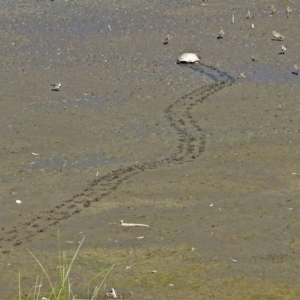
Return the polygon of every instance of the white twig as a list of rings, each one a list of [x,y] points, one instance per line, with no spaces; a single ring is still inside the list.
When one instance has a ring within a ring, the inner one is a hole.
[[[120,222],[121,227],[122,226],[133,227],[148,227],[148,228],[151,226],[144,224],[128,223],[124,223],[122,219]]]

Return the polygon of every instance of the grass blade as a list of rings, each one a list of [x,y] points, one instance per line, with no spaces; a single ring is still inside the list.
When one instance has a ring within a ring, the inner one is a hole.
[[[51,287],[52,293],[54,296],[56,300],[59,300],[56,295],[55,290],[55,289],[49,276],[47,272],[43,266],[33,253],[28,249],[29,252],[33,257],[39,265],[43,271],[48,280],[49,283]]]

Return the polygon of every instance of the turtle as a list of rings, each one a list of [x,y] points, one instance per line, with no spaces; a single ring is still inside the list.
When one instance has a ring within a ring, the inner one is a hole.
[[[196,54],[192,53],[186,53],[182,54],[177,60],[178,65],[179,64],[184,63],[197,63],[201,60],[200,59]]]

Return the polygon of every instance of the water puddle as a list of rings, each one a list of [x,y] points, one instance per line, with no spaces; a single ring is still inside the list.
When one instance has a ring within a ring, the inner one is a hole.
[[[294,69],[286,70],[280,69],[273,65],[269,64],[256,64],[251,66],[251,67],[240,64],[235,63],[230,65],[226,69],[230,69],[230,72],[221,71],[215,67],[206,65],[202,63],[188,66],[202,76],[206,76],[215,82],[219,82],[223,81],[228,80],[232,82],[239,77],[242,72],[245,76],[246,80],[256,83],[264,83],[287,84],[285,83],[294,84],[298,84],[300,80],[300,72],[299,76]]]
[[[289,70],[284,70],[276,67],[276,66],[269,64],[258,63],[250,66],[252,67],[242,65],[238,66],[235,62],[233,67],[232,65],[228,68],[232,70],[232,75],[237,78],[243,72],[247,80],[256,83],[267,83],[284,84],[288,83],[293,84],[298,84],[300,80],[300,76],[292,68]],[[236,71],[239,69],[240,71]]]

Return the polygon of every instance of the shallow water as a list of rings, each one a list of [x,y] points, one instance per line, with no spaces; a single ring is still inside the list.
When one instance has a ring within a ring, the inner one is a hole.
[[[232,72],[233,76],[237,77],[241,74],[236,70],[242,70],[241,73],[245,73],[246,79],[252,82],[257,83],[286,84],[299,84],[299,77],[293,68],[293,66],[288,70],[283,70],[282,68],[272,65],[273,64],[256,63],[250,66],[240,64],[238,66],[235,62],[232,66]]]

